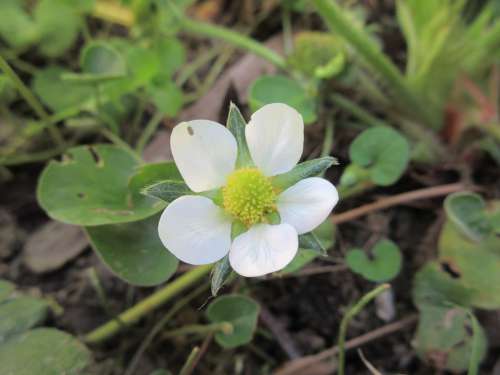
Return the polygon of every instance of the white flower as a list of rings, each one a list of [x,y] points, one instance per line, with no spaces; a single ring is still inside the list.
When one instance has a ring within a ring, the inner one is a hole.
[[[238,152],[236,140],[230,131],[222,125],[208,120],[196,120],[179,124],[173,130],[171,137],[171,148],[174,159],[185,182],[193,192],[198,193],[221,188],[222,197],[217,204],[204,195],[188,195],[180,197],[169,204],[161,216],[158,228],[161,241],[176,257],[187,263],[197,265],[216,262],[228,254],[231,267],[239,274],[247,277],[264,275],[284,268],[296,255],[298,248],[298,235],[310,232],[326,219],[338,200],[337,189],[328,181],[318,177],[306,178],[283,191],[276,190],[270,177],[290,171],[298,163],[303,150],[304,128],[302,116],[294,109],[284,104],[265,105],[251,116],[251,120],[245,128],[245,136],[254,167],[235,169]],[[239,223],[245,230],[231,241],[233,223]],[[276,224],[268,218],[279,215],[280,221]]]

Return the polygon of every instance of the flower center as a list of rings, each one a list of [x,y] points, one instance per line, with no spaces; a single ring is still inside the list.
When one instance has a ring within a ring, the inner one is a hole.
[[[246,225],[249,226],[263,221],[266,216],[276,210],[276,193],[269,179],[262,174],[257,168],[243,168],[233,172],[228,178],[226,186],[223,189],[223,204],[224,208],[228,213],[237,218]]]

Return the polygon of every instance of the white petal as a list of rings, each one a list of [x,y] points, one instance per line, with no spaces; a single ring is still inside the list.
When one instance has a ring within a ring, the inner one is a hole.
[[[303,152],[304,134],[304,126],[302,116],[293,108],[285,104],[279,103],[275,103],[266,105],[254,113],[245,129],[246,138],[252,158],[257,167],[267,176],[272,176],[289,171],[297,164]]]
[[[297,233],[293,227],[287,224],[272,225],[266,224],[259,224],[252,227],[246,232],[236,237],[231,246],[229,257],[230,263],[235,272],[243,276],[250,277],[260,276],[277,271],[283,268],[293,259],[297,252],[298,248],[298,237]]]
[[[299,234],[310,232],[324,221],[338,201],[339,197],[336,189],[333,184],[323,178],[315,177],[311,177],[302,180],[282,192],[278,198],[277,205],[282,223],[287,223],[293,226]]]
[[[207,120],[195,120],[181,123],[174,127],[170,140],[172,153],[177,166],[187,185],[195,192],[205,191],[220,187],[225,184],[227,176],[234,170],[237,154],[237,144],[235,138],[227,128],[218,123]]]
[[[169,204],[162,214],[159,222],[158,229],[159,236],[164,246],[179,259],[187,263],[195,265],[212,263],[218,261],[228,253],[231,242],[231,223],[224,213],[222,209],[217,206],[208,198],[199,196],[182,196]]]

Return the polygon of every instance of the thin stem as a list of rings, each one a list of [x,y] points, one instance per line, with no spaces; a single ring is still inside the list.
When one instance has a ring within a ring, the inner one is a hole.
[[[202,53],[197,57],[190,63],[185,66],[180,72],[176,80],[176,86],[180,87],[199,69],[207,64],[211,60],[215,57],[220,53],[220,49],[218,46],[212,48],[207,51]]]
[[[191,292],[185,297],[177,301],[175,304],[155,326],[151,330],[144,340],[142,342],[131,361],[124,375],[130,375],[134,374],[136,368],[142,355],[154,339],[165,325],[172,319],[174,315],[191,301],[209,288],[209,284],[203,284]]]
[[[219,323],[215,323],[209,324],[204,325],[200,324],[187,325],[177,329],[167,332],[162,335],[163,338],[168,338],[186,335],[193,334],[202,335],[206,335],[211,333],[222,332],[228,334],[232,333],[234,329],[232,324],[228,322],[223,322]]]
[[[29,154],[8,156],[0,156],[0,165],[5,166],[13,166],[27,163],[31,163],[44,161],[60,154],[64,152],[70,145],[65,145],[67,146],[58,147],[47,150],[42,151]]]
[[[341,95],[337,94],[333,94],[331,97],[332,101],[339,107],[344,110],[345,110],[357,118],[357,119],[362,121],[364,125],[371,126],[389,126],[385,121],[380,120],[371,114],[353,101]]]
[[[131,148],[129,144],[128,144],[113,132],[106,128],[101,128],[100,131],[102,135],[103,135],[114,144],[117,146],[122,148],[130,153],[137,160],[142,162],[142,160],[140,156],[135,150]]]
[[[365,306],[380,294],[391,287],[389,284],[382,284],[370,292],[366,294],[351,308],[348,311],[343,318],[340,325],[338,343],[338,375],[344,375],[345,367],[345,340],[348,326],[353,317],[359,313]]]
[[[0,55],[0,70],[4,72],[7,75],[18,91],[25,100],[31,107],[36,114],[40,119],[48,124],[48,129],[50,134],[56,145],[63,146],[65,142],[62,136],[59,131],[49,120],[49,115],[45,110],[42,105],[31,91],[23,82],[16,73],[10,66],[6,60]]]
[[[284,58],[272,50],[266,47],[262,44],[254,40],[239,33],[226,28],[190,19],[183,16],[176,8],[173,12],[179,20],[184,30],[193,34],[220,39],[253,53],[269,61],[280,68],[286,68],[286,63]]]
[[[198,281],[209,273],[211,269],[211,265],[203,265],[195,268],[189,271],[153,294],[118,316],[118,320],[112,320],[99,327],[84,336],[85,343],[93,344],[102,342],[112,337],[120,331],[122,327],[119,322],[129,325],[134,323],[150,312],[162,305],[187,288]]]
[[[352,220],[365,215],[369,213],[416,200],[432,198],[450,194],[456,192],[466,190],[466,186],[461,183],[452,183],[454,184],[449,184],[416,190],[380,199],[376,202],[370,203],[342,213],[334,215],[331,218],[334,224],[338,224]]]
[[[293,34],[291,18],[291,12],[288,7],[284,6],[282,9],[282,24],[284,44],[284,50],[286,55],[292,54],[293,49]]]
[[[320,157],[325,157],[330,155],[333,143],[334,131],[334,122],[332,117],[331,117],[326,120],[324,139],[321,152]]]
[[[139,155],[142,153],[147,143],[155,132],[160,124],[163,118],[163,113],[158,110],[152,117],[146,126],[138,140],[136,146],[136,150]]]
[[[194,363],[199,351],[199,347],[194,347],[187,359],[185,363],[179,373],[179,375],[186,375],[190,374]]]

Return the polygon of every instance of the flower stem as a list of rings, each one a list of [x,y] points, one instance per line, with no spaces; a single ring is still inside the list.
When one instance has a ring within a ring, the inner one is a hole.
[[[169,338],[173,337],[186,335],[191,334],[206,335],[211,333],[222,332],[228,334],[232,333],[234,329],[232,324],[228,322],[221,322],[219,323],[208,324],[204,325],[200,324],[187,325],[183,327],[167,332],[161,337],[165,338]]]
[[[93,344],[102,342],[110,338],[119,332],[122,328],[122,324],[129,325],[134,323],[153,310],[165,303],[209,273],[212,267],[211,265],[205,265],[194,268],[140,302],[131,308],[123,312],[116,318],[108,322],[85,335],[84,340],[86,343]]]
[[[20,94],[31,107],[38,117],[43,121],[47,123],[49,132],[54,142],[58,146],[64,146],[64,140],[58,129],[50,122],[48,113],[45,110],[42,105],[31,91],[23,82],[16,73],[10,66],[6,60],[0,55],[0,70],[4,72],[9,78]]]
[[[383,284],[366,294],[351,308],[348,311],[343,318],[340,325],[338,343],[338,375],[344,375],[345,367],[345,341],[347,330],[348,325],[354,316],[358,314],[365,306],[380,294],[390,288],[390,284]]]
[[[199,347],[194,347],[183,366],[179,373],[179,375],[187,375],[192,372],[191,371],[191,370],[199,352]]]

